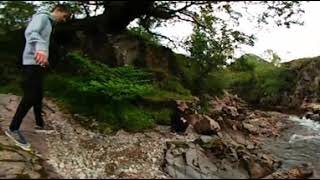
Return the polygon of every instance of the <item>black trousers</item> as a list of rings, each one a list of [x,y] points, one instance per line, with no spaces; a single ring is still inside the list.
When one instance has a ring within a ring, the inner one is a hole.
[[[23,68],[23,73],[24,75],[22,84],[23,92],[23,97],[18,107],[10,125],[10,130],[18,130],[24,118],[32,106],[33,106],[36,123],[38,125],[43,127],[44,123],[42,116],[42,108],[43,90],[44,68],[38,65],[24,65]]]

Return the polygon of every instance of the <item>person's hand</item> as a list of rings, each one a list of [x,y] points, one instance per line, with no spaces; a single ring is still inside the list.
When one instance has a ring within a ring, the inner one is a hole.
[[[46,66],[50,63],[48,63],[48,59],[47,54],[43,51],[37,51],[35,54],[35,61],[42,66]]]

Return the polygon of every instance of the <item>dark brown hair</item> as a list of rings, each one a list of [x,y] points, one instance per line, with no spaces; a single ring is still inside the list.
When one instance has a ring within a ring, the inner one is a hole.
[[[54,6],[52,10],[52,12],[56,10],[63,12],[65,12],[69,14],[70,16],[72,13],[70,6],[66,4],[58,4]]]

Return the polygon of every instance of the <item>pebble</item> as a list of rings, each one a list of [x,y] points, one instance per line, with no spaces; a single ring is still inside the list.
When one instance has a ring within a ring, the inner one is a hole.
[[[74,169],[68,169],[68,171],[74,171],[72,172],[62,172],[63,176],[67,178],[71,178],[73,174],[81,179],[88,178],[103,177],[107,177],[107,174],[105,172],[104,166],[111,159],[115,160],[114,163],[116,165],[123,163],[122,161],[129,162],[133,162],[137,159],[128,160],[132,157],[127,157],[125,152],[135,147],[134,140],[139,138],[133,138],[133,140],[127,139],[122,139],[117,141],[116,137],[112,137],[115,139],[110,142],[108,138],[108,143],[113,142],[112,146],[104,144],[98,144],[99,150],[95,152],[91,149],[87,150],[85,149],[81,149],[82,147],[77,146],[77,140],[73,141],[74,146],[71,146],[71,143],[67,143],[62,140],[55,143],[57,147],[65,150],[65,152],[61,153],[54,152],[58,149],[52,149],[54,154],[59,158],[57,158],[60,162],[63,159],[69,159],[75,167]],[[165,176],[157,176],[154,174],[166,174],[163,172],[158,172],[160,168],[145,168],[150,166],[150,165],[141,166],[140,162],[145,163],[154,163],[157,161],[157,157],[163,153],[163,149],[149,140],[149,142],[142,144],[139,147],[149,149],[147,155],[148,158],[143,160],[138,159],[140,165],[135,165],[127,169],[119,170],[126,173],[132,173],[141,175],[141,177],[151,178],[155,178],[167,177]],[[108,177],[113,178],[118,178],[121,173],[117,174],[108,176]],[[74,131],[73,135],[81,136],[83,133],[77,134]],[[50,137],[48,141],[55,141],[56,139]],[[64,168],[64,164],[59,164],[60,169]],[[95,141],[98,142],[106,143],[106,140],[99,141]],[[162,140],[163,146],[165,145],[165,140]],[[66,135],[71,132],[64,132]],[[121,162],[116,161],[115,159],[121,160]],[[97,165],[102,167],[98,169]],[[100,156],[105,153],[104,157]],[[146,152],[143,148],[142,152]],[[74,149],[75,146],[79,149]],[[86,140],[84,137],[82,140]],[[156,150],[152,150],[153,147]],[[79,172],[85,172],[80,174]],[[90,134],[92,137],[94,135]],[[62,146],[58,144],[63,144]],[[72,157],[69,156],[72,154]],[[138,139],[142,141],[144,140]],[[112,155],[112,157],[108,156]]]
[[[63,169],[64,168],[64,164],[62,163],[60,163],[59,166],[59,168]]]
[[[82,179],[86,179],[87,176],[83,173],[80,173],[79,178]]]
[[[34,168],[35,171],[38,171],[42,169],[42,166],[38,165],[35,165]]]
[[[158,160],[156,158],[152,158],[152,162],[154,163]]]

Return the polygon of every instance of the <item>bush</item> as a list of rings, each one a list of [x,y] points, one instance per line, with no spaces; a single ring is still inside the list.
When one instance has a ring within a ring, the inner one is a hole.
[[[178,94],[189,96],[191,96],[191,94],[190,90],[186,89],[181,83],[179,79],[175,77],[170,77],[160,82],[158,85],[160,89],[171,92],[174,92]]]
[[[74,52],[67,55],[74,69],[78,69],[72,74],[65,73],[61,74],[50,74],[45,81],[45,88],[49,95],[56,97],[69,104],[73,112],[79,113],[96,117],[98,121],[104,124],[108,124],[115,128],[124,128],[129,130],[133,130],[136,128],[140,130],[144,128],[150,127],[153,122],[146,114],[142,113],[141,109],[138,110],[131,107],[130,102],[142,97],[153,93],[154,92],[151,79],[151,74],[145,71],[131,67],[122,67],[110,68],[103,64],[95,63],[82,55],[78,52]]]
[[[233,64],[228,67],[232,75],[232,82],[229,87],[236,93],[246,100],[253,103],[261,103],[264,105],[274,105],[278,103],[281,99],[282,94],[285,92],[290,92],[293,85],[294,85],[295,79],[293,72],[289,69],[285,67],[277,67],[272,64],[267,62],[256,56],[252,55],[246,55],[248,56],[243,56],[237,61]]]
[[[84,93],[93,97],[101,98],[109,101],[112,100],[129,100],[149,94],[153,92],[153,88],[150,84],[151,80],[151,75],[144,71],[134,68],[130,66],[122,67],[110,68],[103,64],[95,64],[91,61],[82,57],[77,54],[70,54],[69,56],[79,69],[82,70],[81,75],[84,78],[80,81],[74,82],[71,84],[82,94]]]
[[[203,88],[206,93],[213,95],[221,95],[224,89],[228,89],[230,85],[232,82],[232,77],[230,73],[226,70],[217,70],[208,74],[207,78],[204,81]]]
[[[178,78],[170,76],[161,81],[155,81],[154,75],[149,71],[128,66],[122,67],[111,68],[106,65],[95,62],[89,59],[79,52],[68,53],[68,62],[71,69],[71,74],[66,71],[48,75],[45,82],[45,89],[48,95],[57,98],[69,108],[72,112],[94,117],[99,123],[98,130],[105,133],[109,133],[113,130],[122,128],[131,131],[139,131],[154,127],[156,123],[166,125],[170,124],[170,117],[172,110],[167,107],[157,107],[156,110],[151,108],[150,103],[161,102],[166,102],[173,99],[191,99],[190,92],[181,85]],[[153,101],[148,104],[140,103],[143,98],[148,98]]]
[[[138,107],[136,107],[132,105],[128,105],[123,108],[122,109],[119,115],[120,115],[120,117],[119,121],[121,121],[121,127],[131,131],[140,131],[146,129],[151,128],[155,126],[155,122],[154,118],[150,112],[144,110],[144,108]]]

